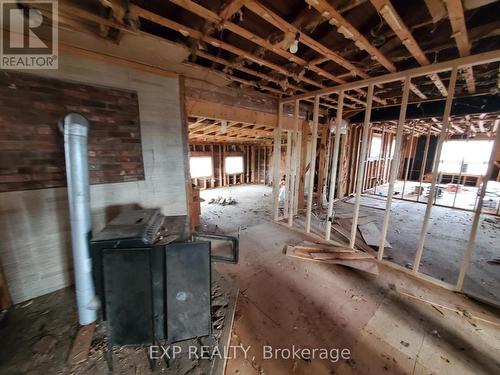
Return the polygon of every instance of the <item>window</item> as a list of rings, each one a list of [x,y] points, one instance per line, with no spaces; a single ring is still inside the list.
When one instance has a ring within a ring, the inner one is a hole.
[[[243,157],[241,156],[230,156],[225,158],[225,170],[226,174],[238,174],[243,173],[244,170],[243,165]]]
[[[369,158],[372,159],[378,159],[380,155],[382,139],[380,134],[373,134],[371,141],[370,151]]]
[[[485,175],[487,170],[490,155],[493,145],[493,141],[485,140],[471,140],[467,141],[463,140],[452,140],[444,143],[443,146],[439,168],[440,172],[461,174]],[[463,162],[462,171],[460,170],[462,163]]]
[[[197,156],[195,157],[190,157],[190,168],[191,178],[195,178],[210,177],[213,175],[212,157],[208,156]]]

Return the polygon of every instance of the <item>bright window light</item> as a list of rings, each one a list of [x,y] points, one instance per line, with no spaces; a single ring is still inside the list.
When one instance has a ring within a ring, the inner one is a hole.
[[[243,157],[241,156],[230,156],[225,158],[225,168],[226,174],[238,174],[243,173]]]
[[[461,174],[481,175],[485,175],[487,170],[489,159],[493,145],[493,141],[485,140],[471,140],[467,141],[463,140],[452,140],[444,143],[443,146],[439,168],[439,172]],[[463,161],[462,172],[460,170]]]
[[[212,177],[213,173],[212,157],[208,156],[203,156],[199,157],[198,156],[194,157],[190,157],[190,168],[191,178]]]
[[[380,155],[380,151],[381,145],[382,140],[381,135],[375,134],[372,136],[371,143],[369,159],[378,159]]]

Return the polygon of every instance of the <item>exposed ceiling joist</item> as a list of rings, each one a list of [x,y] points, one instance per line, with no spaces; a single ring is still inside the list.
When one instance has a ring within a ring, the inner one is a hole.
[[[430,62],[425,54],[421,49],[417,42],[389,0],[370,0],[376,9],[399,38],[403,44],[422,67],[431,63]],[[443,83],[437,74],[431,74],[429,77],[433,82],[443,96],[447,96],[447,90]]]
[[[337,53],[312,38],[308,34],[303,33],[294,26],[283,19],[260,3],[254,0],[243,0],[244,6],[273,25],[284,31],[295,35],[299,32],[300,36],[300,42],[319,53],[329,58],[336,63],[357,76],[364,78],[368,78],[369,77],[364,71],[357,67]]]
[[[216,23],[242,37],[258,45],[291,61],[302,65],[319,75],[338,83],[346,83],[344,79],[339,79],[333,75],[316,66],[308,66],[308,62],[276,45],[272,44],[268,41],[229,21],[223,21],[221,17],[215,13],[197,4],[190,0],[170,0],[175,4],[211,22]],[[319,88],[327,87],[315,80],[305,77],[300,78],[303,82]],[[361,105],[366,105],[363,101],[351,95],[346,95],[346,98]],[[386,101],[377,97],[373,99],[381,104],[386,104]],[[364,91],[359,90],[362,95],[366,95]],[[284,75],[291,77],[292,75],[288,73]],[[283,23],[287,22],[283,20]]]
[[[233,17],[233,15],[237,13],[241,9],[242,5],[243,5],[241,0],[230,0],[224,8],[219,12],[219,16],[224,20],[227,20]]]
[[[470,44],[464,16],[464,12],[461,0],[447,0],[446,3],[453,34],[461,57],[470,56]],[[464,70],[464,74],[468,91],[472,94],[476,91],[472,67],[468,67]]]
[[[331,25],[336,27],[339,33],[348,39],[352,40],[358,48],[364,50],[370,55],[372,59],[377,61],[390,72],[395,72],[397,69],[391,61],[369,41],[364,36],[331,5],[325,0],[305,0],[305,2],[315,8]],[[427,96],[420,91],[416,86],[412,84],[411,89],[414,93],[422,99],[427,99]],[[314,63],[316,64],[324,62],[325,61],[321,59]]]

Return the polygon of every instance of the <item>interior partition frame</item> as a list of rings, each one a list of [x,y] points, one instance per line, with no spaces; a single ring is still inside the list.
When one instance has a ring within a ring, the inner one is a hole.
[[[313,91],[290,97],[280,99],[280,105],[284,104],[295,103],[294,130],[292,134],[296,137],[298,128],[298,102],[302,100],[346,92],[352,90],[368,88],[367,112],[371,112],[371,97],[375,86],[391,82],[399,82],[404,81],[400,115],[397,129],[394,156],[390,168],[389,186],[394,185],[400,158],[402,140],[406,118],[406,111],[412,78],[424,76],[451,71],[451,75],[443,118],[443,125],[440,135],[441,147],[449,125],[448,120],[454,95],[456,78],[458,70],[482,64],[493,62],[500,60],[500,49],[492,51],[460,58],[453,60],[429,65],[344,84]],[[382,263],[419,278],[451,290],[460,290],[464,283],[450,284],[419,272],[418,267],[422,254],[428,227],[428,222],[433,200],[429,199],[421,232],[413,270],[409,270],[396,264],[383,259],[383,248],[387,232],[390,211],[394,192],[394,188],[388,193],[384,222],[377,260]],[[460,280],[464,277],[474,245],[475,235],[471,234],[460,272]],[[436,189],[437,179],[437,172],[440,156],[440,149],[438,149],[435,156],[435,161],[433,165],[433,182],[431,186],[431,199]],[[315,234],[301,231],[317,240],[334,245],[339,245],[337,241],[328,240],[327,234],[324,238]],[[365,145],[361,148],[361,152],[359,164],[365,166],[366,150],[366,137],[364,137]],[[370,123],[370,113],[366,113],[363,131],[367,136]],[[353,221],[350,234],[350,243],[353,247],[357,229]],[[298,228],[293,227],[293,217],[290,221],[289,215],[288,226],[300,232]],[[356,188],[356,201],[359,203],[361,192]],[[481,214],[481,203],[476,209],[476,216]],[[307,205],[306,214],[310,215],[311,205]],[[357,176],[356,183],[362,182],[362,176]],[[334,177],[330,191],[334,187],[336,179]],[[364,175],[364,171],[358,171],[358,175]],[[284,225],[281,221],[277,221]]]

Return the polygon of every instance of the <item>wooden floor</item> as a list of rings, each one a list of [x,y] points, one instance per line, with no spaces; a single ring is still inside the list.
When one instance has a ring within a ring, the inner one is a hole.
[[[301,236],[277,224],[266,222],[241,231],[241,256],[239,265],[216,265],[217,269],[232,278],[240,289],[231,343],[235,345],[251,346],[248,356],[244,358],[242,350],[235,359],[229,359],[226,374],[432,374],[500,374],[500,326],[480,321],[474,318],[476,312],[481,311],[498,323],[498,312],[491,312],[460,295],[437,288],[385,267],[381,267],[379,276],[368,275],[339,266],[319,264],[288,257],[282,253],[285,244],[295,244],[304,240]],[[263,359],[263,345],[279,348],[301,347],[305,348],[350,349],[352,359],[335,362],[319,359]],[[401,291],[452,306],[460,305],[466,312],[458,313],[407,297]]]

